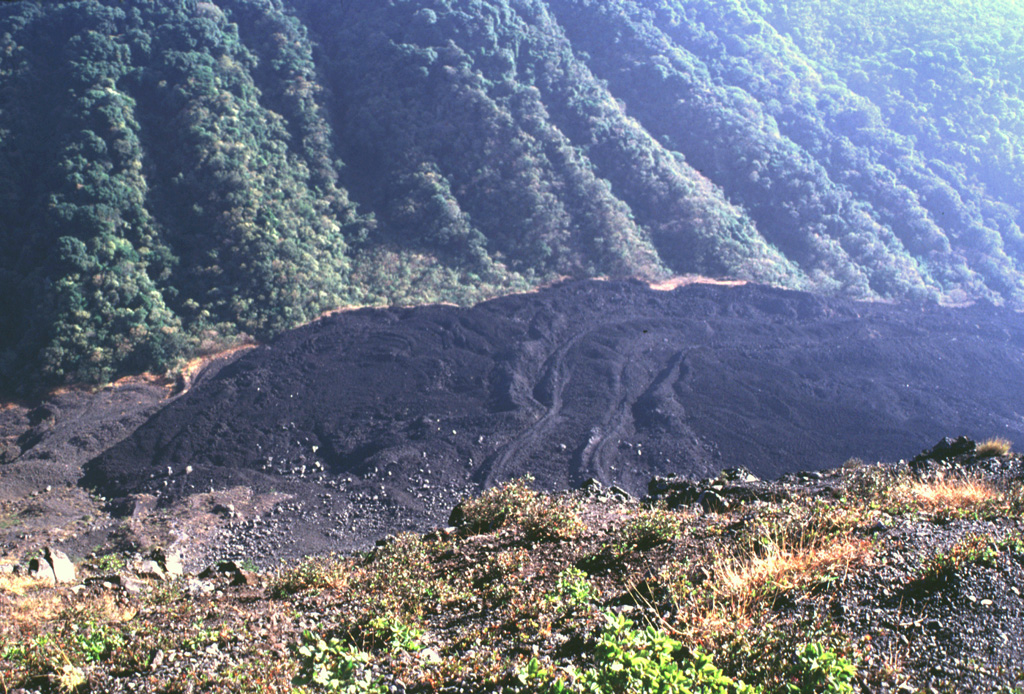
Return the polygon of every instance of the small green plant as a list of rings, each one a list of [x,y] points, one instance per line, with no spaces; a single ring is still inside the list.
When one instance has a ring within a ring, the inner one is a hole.
[[[600,594],[590,581],[586,573],[574,567],[569,567],[559,575],[557,586],[558,593],[569,606],[575,608],[583,608],[598,598]]]
[[[334,637],[326,640],[307,632],[304,635],[304,643],[297,648],[300,661],[300,671],[293,681],[294,685],[313,685],[329,692],[339,692],[345,694],[384,694],[388,689],[366,668],[371,658],[368,654]]]
[[[96,557],[87,563],[96,571],[100,573],[117,573],[125,570],[127,566],[127,562],[124,556],[116,553],[107,553]]]
[[[590,581],[586,573],[574,567],[569,567],[559,574],[555,590],[544,596],[545,603],[560,610],[581,610],[587,607],[599,597],[599,592]]]
[[[1024,534],[1014,533],[1000,540],[996,543],[998,548],[1003,551],[1006,551],[1014,555],[1024,555]]]
[[[88,622],[83,628],[77,629],[74,638],[74,642],[84,661],[89,662],[98,662],[104,660],[116,649],[123,647],[126,642],[123,634],[107,625]]]
[[[193,625],[193,630],[181,640],[181,648],[186,651],[196,652],[201,650],[214,643],[219,642],[219,633],[215,630],[204,626],[200,622]]]
[[[1019,479],[1010,482],[1004,493],[1005,506],[1007,515],[1018,518],[1024,517],[1024,483]]]
[[[724,670],[757,687],[759,691],[775,694],[840,694],[851,691],[843,685],[850,685],[856,676],[856,648],[843,631],[827,621],[823,622],[815,619],[801,620],[782,628],[770,615],[764,614],[759,620],[718,640],[719,648],[716,652],[716,659]]]
[[[675,513],[661,509],[646,509],[640,511],[625,524],[622,530],[620,544],[623,551],[631,551],[635,549],[644,550],[679,538],[682,526],[681,520]]]
[[[154,605],[168,605],[182,601],[185,596],[183,582],[179,580],[172,580],[158,583],[151,589],[147,595],[147,599]]]
[[[858,458],[850,458],[843,466],[847,482],[845,489],[844,500],[848,503],[858,504],[866,508],[878,507],[887,495],[897,480],[897,474],[891,469],[878,464],[870,465]]]
[[[381,615],[371,619],[366,634],[375,642],[386,644],[387,648],[393,652],[413,652],[423,649],[420,640],[423,636],[423,631],[415,626],[407,624],[394,615]]]
[[[0,652],[0,660],[19,666],[23,674],[46,677],[56,684],[59,691],[69,692],[74,691],[84,683],[83,672],[73,661],[81,661],[79,654],[75,652],[75,643],[69,643],[50,634],[44,633],[27,640],[10,644]],[[0,668],[0,686],[5,686],[4,670]]]
[[[0,652],[0,660],[4,660],[20,664],[27,662],[29,658],[29,653],[30,645],[24,642],[17,641],[7,644]]]
[[[556,672],[552,669],[544,667],[538,659],[535,657],[530,659],[525,668],[520,669],[516,674],[515,682],[506,690],[506,694],[571,694],[575,691],[569,688],[565,681],[557,678]]]
[[[759,694],[757,689],[727,676],[713,664],[712,658],[698,650],[686,652],[681,644],[662,630],[652,627],[636,628],[633,621],[621,615],[606,613],[606,625],[595,648],[593,666],[582,672],[566,671],[563,676],[545,668],[534,658],[518,676],[518,692],[540,692],[544,694],[646,694],[654,691],[663,694],[689,694],[696,691],[705,694]]]
[[[962,568],[971,564],[993,567],[1000,553],[999,547],[987,536],[977,535],[968,538],[942,553],[937,554],[926,562],[919,574],[911,582],[909,588],[925,590],[937,588],[949,583]]]
[[[4,530],[15,527],[22,524],[24,520],[13,514],[11,514],[0,517],[0,530]]]
[[[856,674],[856,668],[850,661],[837,655],[832,651],[817,643],[809,643],[798,648],[795,654],[798,683],[787,684],[787,691],[791,694],[849,694],[853,692],[851,681]]]

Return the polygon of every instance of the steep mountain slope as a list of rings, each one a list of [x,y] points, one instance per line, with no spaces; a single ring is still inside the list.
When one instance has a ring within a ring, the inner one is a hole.
[[[395,0],[86,1],[3,4],[0,11],[0,385],[7,391],[174,367],[180,358],[251,336],[264,339],[340,305],[452,301],[463,304],[565,276],[659,277],[682,273],[734,276],[781,286],[865,298],[988,300],[1024,306],[1022,191],[1024,179],[1024,24],[1014,3],[929,3],[926,12],[913,2],[634,0]]]
[[[496,299],[471,308],[441,307],[355,311],[323,319],[246,354],[165,407],[124,441],[88,464],[83,484],[112,499],[147,492],[165,505],[195,494],[247,486],[257,493],[292,493],[305,511],[270,539],[259,525],[249,527],[274,553],[297,553],[356,546],[385,533],[442,522],[454,498],[529,473],[543,489],[569,488],[592,477],[639,494],[654,474],[709,475],[742,464],[760,476],[839,465],[850,457],[910,456],[948,431],[1023,440],[1024,317],[1000,307],[914,308],[833,299],[751,285],[736,287],[694,285],[660,293],[638,283],[589,281],[563,284],[539,293]]]

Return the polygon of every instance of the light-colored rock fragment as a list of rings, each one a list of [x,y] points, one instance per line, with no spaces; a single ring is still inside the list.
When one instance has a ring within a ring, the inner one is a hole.
[[[77,573],[74,565],[66,554],[60,550],[48,546],[44,551],[44,557],[49,563],[52,569],[57,584],[67,584],[74,583],[77,579]]]
[[[135,567],[136,573],[142,577],[163,581],[167,579],[167,574],[157,561],[151,559],[147,559],[138,562]]]
[[[168,576],[173,577],[181,577],[184,573],[184,565],[180,554],[176,553],[167,553],[164,558],[163,567]]]

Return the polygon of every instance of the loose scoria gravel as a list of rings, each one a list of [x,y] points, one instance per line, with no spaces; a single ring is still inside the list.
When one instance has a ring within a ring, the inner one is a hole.
[[[859,303],[755,286],[692,285],[661,293],[636,282],[569,282],[537,293],[497,299],[472,308],[438,307],[355,311],[324,318],[245,354],[162,409],[126,440],[89,463],[83,483],[109,497],[151,492],[165,505],[194,492],[242,485],[295,495],[270,529],[250,522],[239,532],[269,557],[363,546],[386,533],[438,524],[461,495],[530,472],[543,489],[571,488],[592,477],[639,495],[653,475],[707,476],[740,464],[764,479],[797,470],[832,467],[853,456],[876,460],[911,455],[943,435],[960,432],[979,439],[997,435],[1024,442],[1024,316],[988,305],[959,308]]]

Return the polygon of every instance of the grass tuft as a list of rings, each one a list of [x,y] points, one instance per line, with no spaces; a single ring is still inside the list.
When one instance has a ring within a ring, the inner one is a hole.
[[[278,571],[271,581],[271,593],[276,599],[306,592],[317,592],[327,589],[338,589],[348,581],[350,561],[331,556],[325,557],[308,558],[297,564],[284,567]]]
[[[908,479],[895,484],[885,492],[881,505],[893,514],[902,515],[907,513],[920,512],[941,519],[996,513],[1012,513],[1015,506],[1017,493],[1012,485],[1002,488],[993,482],[977,476],[962,476],[944,477],[940,476],[933,479],[920,480]]]
[[[943,479],[910,483],[905,492],[918,507],[927,512],[962,510],[972,509],[993,501],[999,497],[999,492],[992,483],[978,478],[969,477],[963,478]]]
[[[958,543],[945,552],[938,553],[926,562],[919,574],[912,579],[908,587],[912,590],[929,590],[938,588],[952,581],[956,575],[968,565],[979,565],[994,567],[1000,552],[998,544],[990,537],[983,535],[974,535]]]
[[[978,444],[975,449],[975,452],[978,457],[997,457],[1010,455],[1012,447],[1012,442],[1004,438],[998,437],[988,439]]]
[[[757,614],[765,601],[769,602],[782,592],[807,590],[844,576],[853,569],[867,562],[873,551],[871,542],[865,538],[845,537],[832,542],[818,543],[807,546],[792,546],[771,540],[766,541],[760,552],[738,557],[720,557],[716,563],[712,573],[716,578],[714,585],[717,599],[730,605],[733,618]]]
[[[22,574],[0,574],[0,595],[8,595],[23,596],[28,592],[32,592],[52,585],[52,581],[47,581],[40,577]]]

